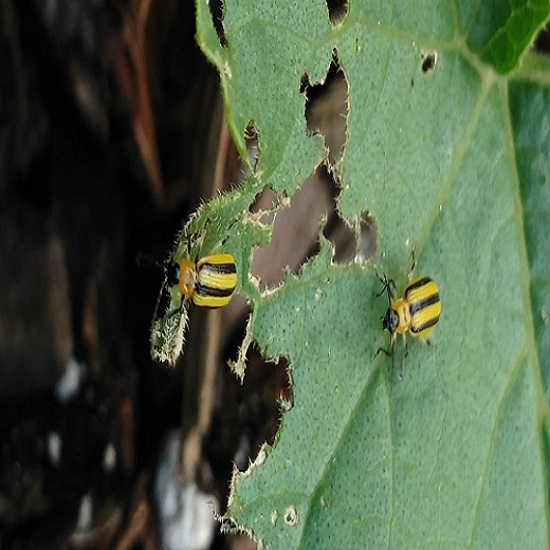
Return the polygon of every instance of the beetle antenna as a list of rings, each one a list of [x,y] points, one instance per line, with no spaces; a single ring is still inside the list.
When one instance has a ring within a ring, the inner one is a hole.
[[[377,276],[382,283],[383,287],[381,291],[376,295],[379,297],[385,292],[387,292],[388,298],[388,306],[391,307],[391,301],[393,297],[392,286],[395,291],[396,287],[394,280],[387,278],[386,274],[381,275],[377,273]]]
[[[158,296],[155,304],[153,316],[153,323],[155,322],[158,317],[157,316],[160,303],[164,289],[165,285],[165,281],[163,283],[158,294]]]
[[[138,251],[135,256],[135,261],[138,266],[147,265],[153,266],[159,268],[164,271],[166,266],[151,256],[145,254],[140,251]]]
[[[416,268],[416,262],[417,264],[416,255],[416,248],[413,248],[412,253],[411,251],[412,262],[410,270],[408,274],[408,280],[410,281]]]

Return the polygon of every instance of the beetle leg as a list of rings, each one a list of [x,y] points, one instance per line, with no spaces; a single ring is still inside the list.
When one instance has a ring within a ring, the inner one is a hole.
[[[386,356],[391,357],[393,356],[393,353],[389,351],[382,347],[381,347],[377,349],[377,350],[374,354],[371,359],[371,362],[375,360],[376,358],[380,353],[384,353]]]
[[[394,291],[396,291],[396,285],[394,279],[388,279],[385,274],[381,275],[377,273],[377,276],[383,285],[382,290],[375,296],[380,297],[384,292],[388,292],[388,301],[390,307],[391,305],[391,301],[394,296]],[[393,291],[391,290],[393,286]]]
[[[412,276],[416,267],[417,260],[416,259],[416,250],[414,247],[411,253],[412,259],[411,267],[408,274],[408,279],[409,281],[412,280]]]
[[[403,365],[405,360],[408,355],[409,351],[408,343],[405,332],[404,334],[403,332],[403,336],[405,351],[400,363],[400,378],[402,381],[403,377]]]

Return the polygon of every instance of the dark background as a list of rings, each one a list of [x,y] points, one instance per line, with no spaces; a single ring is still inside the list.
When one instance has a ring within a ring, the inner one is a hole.
[[[149,327],[163,275],[160,269],[135,259],[138,252],[163,262],[184,220],[201,202],[238,181],[241,168],[223,121],[218,76],[195,44],[193,1],[53,0],[49,2],[0,0],[0,548],[160,548],[162,535],[159,506],[152,489],[170,433],[183,443],[202,415],[200,436],[189,443],[193,457],[174,474],[174,483],[193,484],[225,506],[233,463],[245,468],[263,440],[272,440],[278,423],[278,395],[288,393],[284,366],[265,368],[256,351],[251,353],[247,380],[242,386],[225,364],[236,355],[246,321],[246,301],[236,298],[212,334],[210,319],[201,312],[192,311],[187,351],[174,369],[152,362],[149,351]],[[250,547],[244,538],[214,535],[213,547]],[[72,372],[77,381],[68,394],[59,391]],[[206,350],[213,347],[215,366],[207,366]],[[200,397],[205,383],[211,398]],[[87,504],[92,514],[85,522]]]

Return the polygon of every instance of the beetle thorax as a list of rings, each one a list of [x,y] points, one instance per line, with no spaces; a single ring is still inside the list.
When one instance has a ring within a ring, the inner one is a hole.
[[[178,285],[179,290],[182,295],[183,296],[189,299],[191,299],[194,292],[196,280],[196,272],[194,263],[188,260],[182,260],[180,263],[180,269]]]
[[[406,332],[409,328],[411,323],[411,319],[409,305],[405,299],[401,298],[392,303],[392,308],[397,315],[398,319],[398,323],[396,327],[396,332],[402,334]]]

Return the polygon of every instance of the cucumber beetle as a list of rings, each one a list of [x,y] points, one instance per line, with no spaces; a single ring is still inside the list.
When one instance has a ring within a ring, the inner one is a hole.
[[[441,302],[437,285],[430,277],[423,276],[413,279],[406,287],[402,297],[395,299],[394,293],[396,289],[395,282],[384,275],[379,277],[383,285],[382,291],[376,296],[380,296],[387,291],[388,301],[388,307],[386,313],[382,319],[382,328],[391,334],[391,347],[389,351],[381,347],[377,351],[373,358],[382,352],[391,357],[393,364],[395,345],[398,333],[403,336],[405,348],[404,360],[408,354],[408,345],[405,333],[410,332],[411,336],[419,338],[429,344],[428,338],[432,333],[440,317],[441,309]]]
[[[174,364],[182,350],[188,318],[189,302],[198,307],[214,309],[226,306],[233,296],[237,282],[237,275],[235,261],[232,255],[227,253],[211,254],[200,258],[200,244],[198,248],[199,252],[193,257],[191,250],[191,239],[187,237],[184,230],[180,242],[185,241],[184,247],[177,245],[174,252],[164,265],[165,278],[156,305],[151,331],[151,355],[154,360]],[[164,314],[157,315],[162,295],[167,295],[168,301]],[[175,259],[181,255],[182,259]]]
[[[166,269],[166,285],[171,286],[177,286],[182,298],[182,304],[189,299],[195,306],[214,309],[222,307],[228,304],[236,287],[237,277],[234,257],[227,253],[206,256],[195,262],[185,258],[179,262],[172,261]]]

